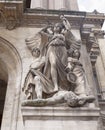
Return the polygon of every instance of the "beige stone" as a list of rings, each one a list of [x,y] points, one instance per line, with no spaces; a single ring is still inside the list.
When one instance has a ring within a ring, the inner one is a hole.
[[[87,130],[93,129],[94,130],[98,130],[98,126],[99,110],[98,108],[91,109],[87,108],[73,108],[56,107],[47,107],[43,108],[37,107],[38,108],[29,107],[24,108],[23,106],[22,111],[23,118],[24,124],[24,129],[26,130],[30,129],[35,130],[33,129],[41,130],[39,129],[48,130],[65,130],[63,129],[69,130],[71,129],[76,130],[80,129]]]

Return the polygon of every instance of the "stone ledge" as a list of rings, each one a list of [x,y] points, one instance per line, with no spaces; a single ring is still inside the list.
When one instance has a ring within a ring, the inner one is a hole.
[[[72,129],[73,130],[91,130],[101,130],[99,125],[99,121],[100,109],[98,108],[90,108],[86,107],[78,108],[60,107],[23,107],[21,108],[22,112],[24,125],[24,130],[30,130],[28,129],[35,130],[68,130]]]
[[[77,119],[82,119],[80,120],[84,119],[86,120],[90,118],[95,119],[99,117],[100,115],[100,109],[98,108],[92,108],[84,107],[86,108],[82,107],[84,108],[79,107],[81,108],[77,108],[61,107],[22,107],[21,110],[22,110],[23,120],[30,119],[28,118],[35,119],[37,118],[35,117],[42,117],[40,118],[50,117],[48,118],[52,117],[56,119],[58,117],[67,118],[71,119],[70,120],[74,118]]]
[[[21,0],[15,0],[11,1],[9,0],[5,1],[7,0],[3,0],[1,1],[0,2],[1,3],[5,3],[3,4],[8,3],[14,3],[18,4],[19,3],[23,3],[23,1]]]

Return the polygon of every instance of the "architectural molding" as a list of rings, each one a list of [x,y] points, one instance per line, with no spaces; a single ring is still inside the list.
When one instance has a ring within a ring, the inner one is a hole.
[[[101,13],[95,14],[94,12],[90,13],[83,12],[77,11],[62,10],[40,9],[31,9],[23,8],[24,3],[22,1],[4,2],[2,1],[0,6],[0,10],[1,8],[5,14],[7,26],[7,29],[13,29],[18,26],[22,26],[37,27],[38,25],[42,26],[48,23],[46,21],[53,22],[53,19],[57,19],[56,16],[58,17],[58,15],[63,14],[68,17],[73,28],[82,28],[84,24],[92,24],[96,27],[100,28],[102,25],[104,21],[105,17],[103,13]]]
[[[20,97],[21,88],[22,74],[22,62],[19,54],[17,50],[10,42],[5,39],[1,37],[0,38],[0,49],[1,49],[6,53],[2,53],[0,50],[1,55],[0,53],[0,59],[1,59],[5,62],[3,62],[6,67],[5,69],[5,71],[7,67],[8,80],[7,83],[7,87],[5,101],[4,109],[3,113],[2,124],[1,129],[10,130],[14,130],[14,129],[16,130],[17,124],[17,119],[19,111],[19,107]]]

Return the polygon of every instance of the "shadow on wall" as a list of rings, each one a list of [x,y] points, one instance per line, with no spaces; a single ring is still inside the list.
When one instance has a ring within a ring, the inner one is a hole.
[[[25,0],[24,3],[25,1],[25,6],[26,8],[30,8],[31,0]]]

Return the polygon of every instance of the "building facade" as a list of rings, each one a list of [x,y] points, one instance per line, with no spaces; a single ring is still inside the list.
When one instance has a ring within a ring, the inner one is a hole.
[[[1,130],[25,130],[32,129],[40,130],[38,129],[57,130],[61,130],[65,129],[69,130],[71,128],[75,130],[83,129],[88,130],[92,129],[95,130],[105,130],[105,79],[105,46],[104,31],[101,29],[104,22],[105,17],[103,13],[100,13],[95,10],[92,12],[83,12],[79,11],[78,6],[77,0],[16,0],[18,1],[10,0],[0,0],[0,116]],[[84,107],[70,108],[62,106],[52,107],[22,107],[21,103],[22,103],[24,97],[24,93],[23,89],[25,80],[30,68],[30,64],[34,61],[34,59],[31,53],[26,44],[25,39],[31,36],[35,36],[40,30],[51,23],[54,24],[60,21],[59,17],[62,13],[67,18],[71,25],[71,30],[77,39],[79,39],[82,41],[81,50],[81,61],[84,67],[84,68],[89,86],[86,89],[88,93],[94,95],[96,101],[89,103]]]

